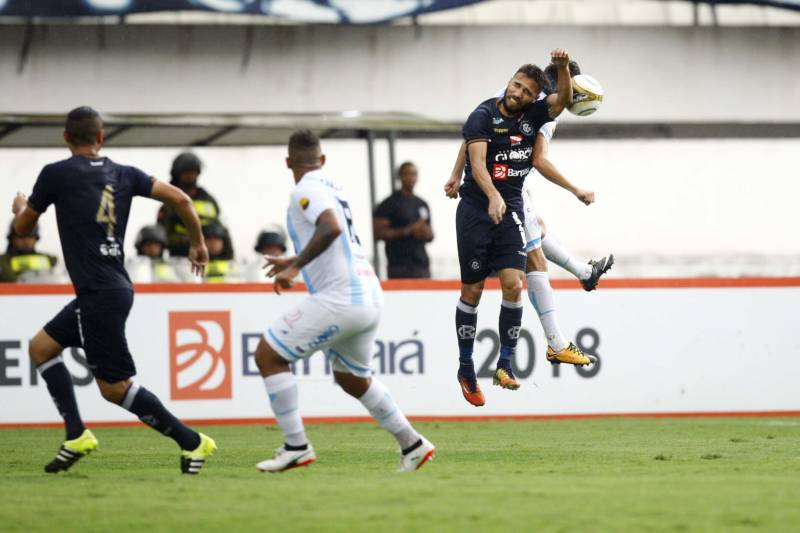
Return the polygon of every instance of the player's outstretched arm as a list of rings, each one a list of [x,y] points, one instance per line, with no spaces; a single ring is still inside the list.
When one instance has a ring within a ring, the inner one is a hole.
[[[495,224],[499,224],[506,212],[506,206],[505,202],[500,194],[493,184],[492,179],[486,167],[486,158],[488,146],[487,141],[480,140],[469,143],[467,146],[471,163],[472,175],[478,185],[487,197],[489,201],[488,212],[490,217]]]
[[[588,205],[594,202],[594,192],[581,189],[570,182],[556,167],[547,157],[548,149],[548,142],[541,133],[537,135],[534,147],[533,161],[533,165],[536,170],[549,181],[561,187],[575,195],[579,200]]]
[[[40,214],[29,205],[26,195],[18,192],[12,203],[12,212],[15,216],[13,223],[15,233],[18,235],[29,235],[35,228],[39,218]]]
[[[199,218],[192,201],[185,193],[174,186],[154,179],[151,197],[168,205],[176,212],[187,229],[190,241],[189,258],[192,264],[192,270],[197,275],[202,275],[209,258],[202,232],[202,228]]]
[[[466,161],[466,143],[462,142],[450,177],[445,184],[444,188],[446,195],[451,198],[457,198]]]
[[[550,117],[555,118],[559,116],[563,110],[571,104],[573,95],[571,77],[569,70],[569,56],[566,50],[559,48],[551,52],[551,62],[557,66],[558,79],[557,77],[557,92],[547,96],[546,100]]]
[[[268,277],[275,276],[274,291],[279,294],[282,289],[291,287],[293,281],[297,276],[302,268],[320,255],[338,238],[342,231],[333,208],[323,210],[318,217],[315,224],[315,231],[308,243],[298,256],[294,257],[291,261],[285,261],[285,258],[278,258],[264,257],[271,268],[267,273]]]

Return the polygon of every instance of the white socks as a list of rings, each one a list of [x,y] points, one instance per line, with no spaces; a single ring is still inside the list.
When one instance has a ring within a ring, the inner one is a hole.
[[[581,280],[588,279],[592,273],[592,267],[587,263],[581,262],[573,258],[562,244],[553,236],[549,233],[542,239],[542,249],[547,259],[568,271]]]
[[[263,378],[273,412],[284,435],[285,443],[291,446],[302,446],[308,443],[298,408],[298,390],[295,377],[291,372],[283,372]]]
[[[408,448],[414,444],[420,439],[420,435],[415,431],[394,401],[388,389],[380,382],[373,377],[369,389],[358,399],[382,427],[394,436],[402,449]]]
[[[555,310],[554,295],[553,290],[550,284],[547,272],[531,272],[526,275],[528,286],[528,295],[538,315],[546,336],[548,345],[556,351],[560,351],[567,347],[568,345],[557,323]]]

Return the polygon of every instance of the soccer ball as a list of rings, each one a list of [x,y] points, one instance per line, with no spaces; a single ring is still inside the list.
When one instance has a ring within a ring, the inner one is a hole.
[[[603,89],[599,82],[594,78],[588,75],[580,74],[572,78],[573,96],[573,100],[568,109],[572,114],[580,116],[587,116],[593,114],[600,106],[603,100]]]

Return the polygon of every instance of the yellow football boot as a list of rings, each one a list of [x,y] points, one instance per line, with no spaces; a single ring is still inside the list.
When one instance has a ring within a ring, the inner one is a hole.
[[[553,364],[564,363],[576,365],[580,366],[592,364],[598,360],[593,356],[584,354],[574,343],[570,343],[567,347],[562,350],[557,352],[548,346],[546,357]]]
[[[205,464],[206,459],[216,452],[217,446],[214,440],[203,433],[199,433],[201,441],[197,448],[191,451],[183,450],[181,457],[181,471],[185,474],[197,475]]]
[[[44,467],[46,473],[56,473],[67,470],[81,458],[90,453],[98,448],[98,440],[90,430],[86,429],[78,438],[64,441],[61,446],[55,458]]]
[[[520,384],[510,368],[502,368],[498,367],[493,377],[493,384],[502,388],[512,390],[517,390],[520,388]]]

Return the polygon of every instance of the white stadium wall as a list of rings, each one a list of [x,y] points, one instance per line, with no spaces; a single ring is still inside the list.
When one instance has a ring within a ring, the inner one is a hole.
[[[800,340],[796,333],[796,318],[800,313],[800,279],[775,280],[680,281],[660,286],[651,282],[621,281],[590,295],[580,290],[557,290],[559,317],[566,334],[600,359],[599,365],[579,370],[567,365],[552,367],[545,359],[545,342],[532,309],[526,305],[516,363],[523,387],[514,393],[493,387],[489,378],[482,380],[488,403],[479,409],[465,403],[455,379],[458,358],[451,318],[458,293],[453,282],[390,283],[372,364],[376,376],[386,383],[408,415],[443,417],[496,416],[768,412],[799,412]],[[184,286],[141,286],[126,330],[139,373],[136,379],[156,393],[176,415],[189,419],[221,420],[262,419],[271,416],[262,381],[258,377],[252,354],[263,330],[306,293],[296,291],[277,296],[262,286],[188,288]],[[5,286],[0,289],[0,425],[51,423],[60,420],[45,387],[27,359],[28,339],[72,297],[64,288]],[[333,418],[364,416],[362,406],[334,386],[322,354],[314,355],[307,366],[297,365],[303,416]],[[63,355],[78,384],[76,394],[86,421],[135,421],[129,413],[102,400],[92,381],[81,352],[67,350]],[[480,308],[475,361],[484,376],[495,363],[497,313],[501,296],[498,290],[487,290]],[[207,333],[208,346],[190,346]]]
[[[552,47],[567,47],[585,70],[602,81],[607,95],[602,114],[603,121],[800,121],[800,107],[789,103],[800,91],[796,65],[800,52],[800,28],[620,27],[497,27],[397,26],[369,27],[301,26],[253,26],[250,51],[245,27],[108,25],[101,28],[85,25],[54,25],[36,28],[27,57],[21,61],[25,26],[3,25],[0,31],[0,112],[60,113],[86,102],[105,112],[134,113],[231,112],[236,113],[266,112],[403,111],[449,120],[463,120],[482,98],[494,93],[523,62],[545,63]]]
[[[587,258],[614,252],[620,259],[611,276],[680,276],[715,273],[714,265],[707,270],[688,271],[669,262],[669,258],[691,256],[702,262],[719,256],[728,260],[753,253],[774,262],[779,257],[800,258],[800,241],[792,234],[800,225],[800,213],[794,204],[800,193],[796,170],[800,139],[562,141],[557,133],[550,150],[551,159],[573,182],[597,192],[597,203],[587,208],[566,192],[535,176],[535,205],[551,231],[579,257]],[[252,249],[259,230],[271,222],[283,224],[292,180],[284,164],[285,149],[281,147],[254,148],[209,148],[196,150],[206,165],[200,182],[220,200],[224,220],[231,230],[239,259],[255,259]],[[456,202],[444,197],[442,186],[451,169],[459,141],[441,140],[433,141],[399,141],[396,161],[413,160],[421,170],[417,193],[430,203],[436,240],[428,246],[437,278],[454,279],[458,277],[454,221]],[[324,142],[330,174],[344,185],[350,197],[357,231],[364,242],[372,241],[365,143],[361,141],[328,141]],[[68,156],[65,149],[3,149],[0,154],[3,175],[0,181],[0,201],[9,203],[17,190],[29,193],[42,165]],[[106,155],[166,179],[175,149],[107,149]],[[154,223],[157,203],[139,198],[133,203],[125,251],[131,255],[136,234],[142,225]],[[380,200],[390,193],[386,143],[379,142],[376,149],[377,196]],[[51,210],[42,217],[40,250],[60,253],[54,215]],[[654,257],[640,270],[632,270],[635,259],[644,256]],[[775,269],[757,274],[798,275],[800,271]],[[551,273],[556,276],[566,275],[561,269],[552,266]],[[737,275],[741,272],[721,270],[721,275]]]

